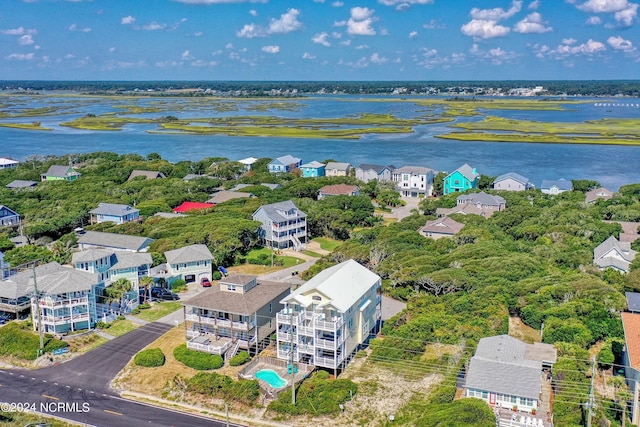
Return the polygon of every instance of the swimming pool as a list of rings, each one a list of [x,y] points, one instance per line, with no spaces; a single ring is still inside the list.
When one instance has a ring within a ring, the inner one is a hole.
[[[255,377],[266,382],[275,389],[281,388],[287,385],[287,381],[279,376],[278,373],[273,370],[269,369],[263,369],[255,372]]]

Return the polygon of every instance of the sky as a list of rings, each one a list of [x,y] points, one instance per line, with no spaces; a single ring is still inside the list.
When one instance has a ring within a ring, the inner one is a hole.
[[[0,5],[0,80],[167,80],[344,81],[514,80],[604,80],[640,78],[640,32],[639,3],[628,0],[211,0],[1,0]]]

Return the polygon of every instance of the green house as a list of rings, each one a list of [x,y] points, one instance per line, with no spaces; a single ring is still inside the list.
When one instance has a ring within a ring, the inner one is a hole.
[[[465,163],[465,164],[454,171],[444,178],[443,193],[445,195],[456,192],[463,192],[472,189],[476,189],[478,186],[478,181],[479,175],[476,170]]]
[[[59,180],[74,181],[80,177],[80,173],[76,171],[73,167],[69,166],[52,165],[47,172],[41,175],[41,181],[52,181]]]

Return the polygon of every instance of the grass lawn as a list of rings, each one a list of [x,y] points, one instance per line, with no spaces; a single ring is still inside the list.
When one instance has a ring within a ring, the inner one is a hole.
[[[328,251],[332,251],[342,244],[342,242],[332,239],[325,237],[318,237],[312,240],[320,244],[321,249]]]
[[[94,333],[86,335],[79,336],[69,341],[69,347],[71,352],[76,353],[85,353],[106,343],[108,340]]]
[[[321,255],[315,252],[307,250],[301,252],[303,253],[303,254],[311,256],[315,258],[319,258],[323,255]]]
[[[258,249],[254,249],[249,252],[246,257],[247,260],[252,259],[258,259],[261,255],[264,256],[266,255],[270,262],[272,254],[272,250],[268,248],[262,248]],[[300,262],[299,258],[292,257],[288,256],[279,256],[274,254],[273,261],[278,261],[283,263],[282,268],[292,267],[296,265]]]
[[[109,328],[103,329],[104,332],[115,337],[118,337],[134,330],[138,328],[139,325],[126,319],[122,320],[117,320],[111,323]]]
[[[143,310],[135,316],[143,320],[151,322],[155,321],[181,308],[183,303],[176,301],[163,301],[154,303],[151,308]],[[110,333],[109,329],[104,332]]]
[[[0,411],[0,426],[16,426],[33,425],[29,423],[38,423],[37,425],[45,425],[45,424],[38,424],[46,421],[47,426],[54,427],[70,427],[80,425],[76,423],[71,424],[57,419],[31,413],[23,412],[8,412]]]

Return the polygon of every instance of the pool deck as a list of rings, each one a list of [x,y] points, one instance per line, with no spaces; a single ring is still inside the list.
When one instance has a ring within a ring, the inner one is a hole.
[[[252,362],[239,372],[238,377],[244,379],[255,379],[255,373],[264,369],[269,369],[274,371],[283,379],[287,381],[287,385],[276,389],[272,387],[264,380],[259,380],[260,386],[266,397],[275,398],[279,392],[283,391],[286,387],[291,385],[291,375],[287,371],[288,362],[280,359],[262,356],[257,356]],[[300,382],[310,374],[316,368],[309,365],[298,363],[298,371],[294,377],[296,383]]]

